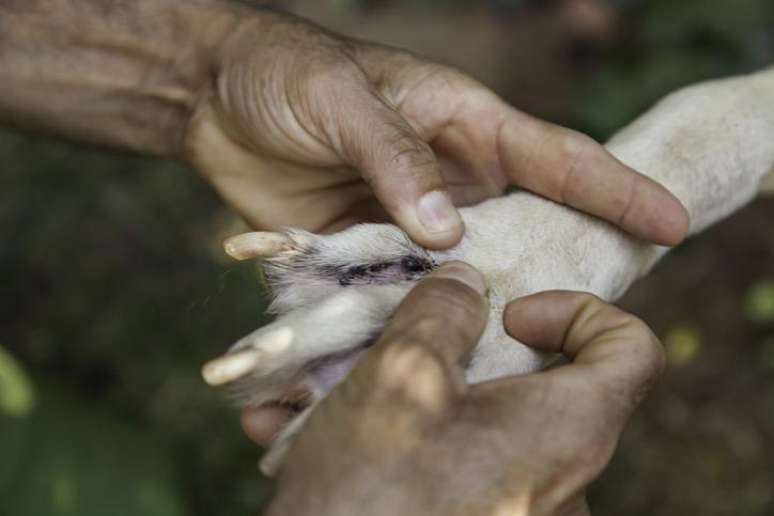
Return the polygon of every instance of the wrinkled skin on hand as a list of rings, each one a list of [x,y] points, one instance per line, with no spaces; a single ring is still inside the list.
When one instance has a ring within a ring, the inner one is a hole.
[[[212,88],[204,92],[190,124],[186,140],[186,157],[254,228],[272,230],[293,227],[319,232],[333,232],[358,222],[393,220],[416,242],[430,249],[446,248],[460,241],[463,224],[447,200],[463,207],[500,194],[511,183],[614,222],[631,233],[665,244],[674,244],[684,236],[687,220],[680,203],[659,185],[622,164],[591,139],[579,133],[535,119],[507,105],[492,92],[463,73],[400,50],[342,37],[300,20],[268,11],[244,20],[219,49]],[[646,222],[645,212],[664,213],[663,223]],[[630,191],[637,195],[625,203]],[[622,196],[622,203],[609,201]]]
[[[590,295],[560,291],[532,295],[509,304],[504,316],[505,327],[515,338],[543,350],[563,353],[571,363],[543,372],[467,386],[461,365],[483,330],[488,312],[483,277],[459,262],[443,266],[425,279],[406,297],[382,336],[342,384],[336,387],[314,412],[292,448],[280,475],[277,494],[267,514],[405,515],[588,514],[582,493],[608,462],[627,419],[664,366],[663,352],[657,339],[641,321]]]

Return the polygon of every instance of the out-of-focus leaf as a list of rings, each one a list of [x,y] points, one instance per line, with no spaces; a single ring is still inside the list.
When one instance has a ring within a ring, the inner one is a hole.
[[[0,345],[0,415],[15,417],[24,417],[30,414],[35,406],[35,392],[32,383],[21,366],[12,355]]]
[[[610,52],[605,63],[579,92],[579,104],[574,111],[574,124],[597,138],[604,139],[649,107],[658,99],[682,86],[713,78],[749,72],[764,66],[774,58],[774,37],[770,28],[774,22],[774,3],[769,1],[709,0],[676,1],[671,0],[633,0],[631,8],[638,22],[638,29],[632,36],[631,41]]]
[[[762,324],[774,322],[774,280],[767,280],[756,283],[747,293],[745,304],[746,317],[756,323]]]
[[[0,487],[1,513],[16,516],[179,516],[185,514],[172,472],[170,457],[161,441],[143,429],[133,427],[97,408],[83,405],[54,388],[41,386],[38,408],[26,419],[0,417],[0,458]]]
[[[697,327],[689,325],[682,325],[674,327],[668,331],[663,340],[666,350],[667,359],[669,364],[675,366],[683,366],[693,362],[698,355],[701,349],[701,333]]]

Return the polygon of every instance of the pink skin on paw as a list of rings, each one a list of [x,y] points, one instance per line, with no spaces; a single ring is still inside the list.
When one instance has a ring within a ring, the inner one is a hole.
[[[250,439],[261,447],[268,447],[271,443],[274,437],[279,431],[292,417],[292,411],[286,408],[274,405],[265,405],[267,406],[254,407],[243,410],[240,421],[243,430]]]

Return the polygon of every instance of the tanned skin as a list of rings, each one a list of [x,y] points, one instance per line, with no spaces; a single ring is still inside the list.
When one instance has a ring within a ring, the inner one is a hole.
[[[214,53],[226,36],[236,25],[243,8],[204,1],[133,0],[1,0],[0,5],[0,119],[7,125],[115,148],[166,157],[180,157],[188,122],[213,73]]]

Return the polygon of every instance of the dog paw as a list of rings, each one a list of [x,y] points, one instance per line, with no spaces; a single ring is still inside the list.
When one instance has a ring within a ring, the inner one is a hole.
[[[413,283],[438,265],[439,260],[409,240],[398,228],[388,225],[362,225],[334,235],[323,236],[295,230],[279,233],[250,233],[229,239],[224,245],[228,253],[240,259],[261,257],[266,282],[273,298],[268,311],[278,316],[274,322],[241,339],[224,355],[205,365],[202,376],[212,385],[226,385],[240,406],[252,406],[274,402],[301,408],[321,398],[344,377],[362,351],[380,331],[388,318]]]
[[[225,386],[237,404],[243,407],[276,404],[292,409],[297,415],[276,438],[260,465],[264,472],[271,475],[281,463],[285,451],[316,403],[345,377],[359,357],[378,335],[413,283],[447,259],[445,254],[433,254],[415,245],[398,228],[388,225],[360,225],[334,235],[323,236],[295,230],[278,233],[249,233],[229,239],[224,245],[227,252],[238,259],[261,258],[266,282],[272,298],[269,311],[277,316],[276,320],[239,340],[226,354],[207,363],[202,372],[207,384]]]
[[[381,285],[394,285],[415,281],[438,265],[437,261],[429,252],[413,243],[402,231],[393,225],[363,224],[332,235],[318,235],[298,230],[290,230],[284,233],[255,232],[237,236],[226,241],[224,245],[228,253],[238,258],[262,258],[266,280],[273,298],[269,311],[275,314],[284,314],[300,307],[312,305],[345,288]]]
[[[253,406],[269,403],[277,403],[296,408],[302,408],[321,398],[346,375],[359,355],[379,332],[392,312],[405,294],[405,289],[395,285],[378,285],[337,291],[314,303],[300,306],[281,315],[272,323],[239,340],[225,355],[206,364],[203,370],[204,379],[211,385],[226,385],[239,406]]]

